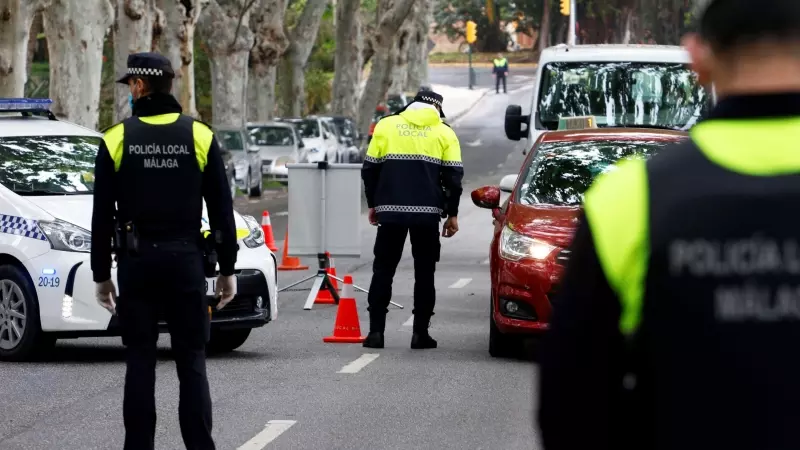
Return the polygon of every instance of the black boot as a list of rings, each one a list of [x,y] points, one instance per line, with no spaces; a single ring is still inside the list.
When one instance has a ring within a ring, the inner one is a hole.
[[[384,348],[384,336],[383,332],[373,332],[371,331],[365,340],[362,345],[367,348],[374,348],[379,349]]]
[[[424,349],[437,348],[437,341],[435,340],[429,335],[428,330],[430,326],[430,316],[426,315],[424,316],[415,314],[414,317],[413,333],[411,343],[411,349]]]
[[[414,332],[412,336],[411,345],[411,349],[430,349],[437,348],[437,341],[432,338],[427,332],[421,333]]]

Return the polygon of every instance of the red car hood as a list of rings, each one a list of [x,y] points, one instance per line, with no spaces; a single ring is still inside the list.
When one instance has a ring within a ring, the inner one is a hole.
[[[580,206],[571,206],[567,207],[547,205],[524,205],[517,203],[510,203],[505,221],[513,230],[529,237],[538,239],[563,248],[568,246],[571,242],[578,223],[578,217],[581,210]]]

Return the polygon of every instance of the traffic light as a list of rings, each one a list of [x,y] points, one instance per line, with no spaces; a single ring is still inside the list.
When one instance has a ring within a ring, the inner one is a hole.
[[[466,24],[466,39],[467,43],[471,44],[477,41],[477,24],[473,21],[469,20]]]
[[[561,14],[565,16],[569,16],[571,12],[570,3],[571,0],[560,0],[560,10]]]

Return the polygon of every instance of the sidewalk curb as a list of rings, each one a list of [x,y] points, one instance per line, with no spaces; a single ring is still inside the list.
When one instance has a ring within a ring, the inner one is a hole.
[[[450,116],[446,118],[449,124],[453,125],[456,121],[463,117],[474,109],[477,105],[490,91],[490,89],[484,89],[482,94],[478,97],[476,99],[472,104],[454,116]]]

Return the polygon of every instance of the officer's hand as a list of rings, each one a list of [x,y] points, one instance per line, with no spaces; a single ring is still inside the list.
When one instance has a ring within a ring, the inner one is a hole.
[[[442,234],[443,237],[449,238],[455,235],[459,230],[457,217],[449,217],[445,222],[443,227]]]
[[[374,208],[370,208],[368,217],[370,224],[374,226],[378,225],[375,209]]]
[[[216,308],[218,310],[223,308],[233,299],[237,292],[237,286],[236,279],[234,275],[227,276],[219,275],[216,284],[216,296],[220,298],[219,302]]]
[[[115,302],[117,297],[116,288],[113,282],[110,279],[96,284],[96,298],[99,304],[113,315],[116,314],[116,304]]]

